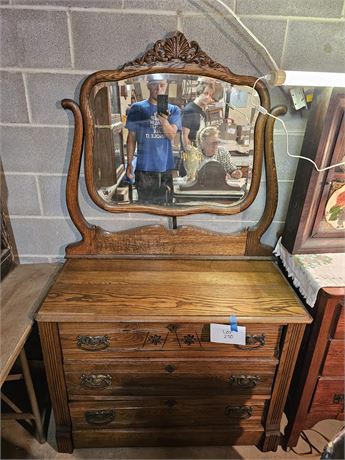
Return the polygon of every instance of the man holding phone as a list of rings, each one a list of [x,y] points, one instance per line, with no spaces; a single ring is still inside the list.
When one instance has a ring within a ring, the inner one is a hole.
[[[154,203],[162,203],[170,201],[173,184],[171,171],[174,167],[174,162],[172,146],[172,142],[178,130],[181,130],[181,117],[180,110],[176,105],[168,104],[166,93],[168,85],[167,81],[162,74],[153,74],[148,76],[147,85],[149,92],[149,98],[133,104],[128,112],[126,126],[129,132],[127,139],[127,178],[134,179],[132,160],[137,147],[137,162],[135,174],[135,181],[139,201]]]

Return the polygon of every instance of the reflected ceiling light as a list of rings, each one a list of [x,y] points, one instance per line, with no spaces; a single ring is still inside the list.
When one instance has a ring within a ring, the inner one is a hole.
[[[312,87],[345,87],[345,73],[318,72],[298,71],[292,71],[276,70],[265,76],[265,78],[271,86],[289,86]]]

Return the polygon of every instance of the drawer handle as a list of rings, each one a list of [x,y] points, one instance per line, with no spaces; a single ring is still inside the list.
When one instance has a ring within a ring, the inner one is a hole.
[[[80,384],[83,388],[92,389],[103,389],[111,385],[112,381],[112,379],[111,375],[107,374],[82,374],[80,378]]]
[[[115,414],[113,410],[101,410],[97,411],[86,411],[85,414],[85,419],[88,424],[95,425],[105,425],[110,423],[114,420],[115,416]]]
[[[190,334],[189,334],[185,336],[184,336],[182,340],[182,342],[188,345],[189,346],[196,342],[197,342],[197,340],[195,336]]]
[[[257,335],[250,334],[246,335],[246,344],[245,346],[239,345],[235,345],[237,348],[242,349],[254,349],[262,347],[265,345],[265,336],[264,334],[258,335]]]
[[[172,365],[169,365],[165,366],[165,368],[166,372],[171,373],[173,373],[176,369],[176,367]]]
[[[84,350],[91,351],[97,351],[105,349],[110,345],[109,337],[106,335],[102,336],[77,336],[76,340],[77,342],[77,346],[82,349]]]
[[[229,417],[234,418],[246,419],[252,416],[253,409],[252,406],[226,406],[225,409],[225,415]]]
[[[334,394],[333,401],[333,402],[337,404],[340,403],[344,403],[344,394]]]
[[[238,387],[243,388],[252,388],[256,386],[258,381],[262,380],[261,379],[258,375],[253,375],[255,376],[249,375],[231,375],[228,381],[229,385]]]

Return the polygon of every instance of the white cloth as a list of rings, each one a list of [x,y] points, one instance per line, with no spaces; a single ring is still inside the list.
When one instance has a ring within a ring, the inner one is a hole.
[[[302,254],[292,255],[287,251],[281,243],[281,239],[279,239],[273,253],[280,258],[288,274],[292,279],[293,283],[300,291],[309,306],[314,307],[319,289],[326,287],[345,287],[345,253]]]

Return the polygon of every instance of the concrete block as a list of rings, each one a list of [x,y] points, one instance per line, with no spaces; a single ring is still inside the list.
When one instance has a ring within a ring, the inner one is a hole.
[[[32,219],[12,218],[11,221],[16,242],[19,254],[23,254],[26,256],[34,255],[38,256],[51,257],[63,256],[66,245],[73,242],[81,240],[80,234],[75,228],[69,219],[39,218]]]
[[[72,129],[64,128],[48,128],[8,126],[0,126],[0,132],[2,159],[5,172],[59,173],[60,174],[67,171],[70,158],[73,135]]]
[[[289,157],[287,154],[286,143],[286,138],[285,134],[280,135],[274,135],[274,146],[278,180],[289,180],[293,181],[295,177],[298,159]],[[296,135],[290,133],[288,138],[289,142],[289,150],[290,154],[296,155],[300,155],[304,136],[302,135]]]
[[[282,233],[285,225],[283,222],[272,222],[272,223],[268,229],[263,235],[261,241],[262,243],[272,247],[273,248],[273,250],[276,245],[278,240]]]
[[[52,258],[48,257],[34,256],[29,257],[23,256],[19,256],[20,264],[25,264],[44,263],[53,263]]]
[[[72,26],[74,43],[75,65],[76,69],[89,69],[93,70],[110,69],[114,69],[123,64],[134,59],[143,53],[148,46],[176,29],[176,16],[155,15],[154,18],[150,15],[107,13],[87,13],[79,12],[72,12]]]
[[[122,6],[123,0],[12,0],[12,4],[21,5],[33,5],[52,6],[74,8],[121,8]]]
[[[0,12],[1,21],[0,25],[2,38],[1,45],[1,55],[2,67],[12,67],[67,68],[71,67],[66,12],[22,9],[2,9]]]
[[[175,1],[167,0],[124,0],[124,9],[137,8],[137,9],[154,10],[176,11],[180,11],[183,13],[190,12],[203,13],[206,11],[214,12],[222,10],[222,7],[215,2],[211,0],[173,0]],[[230,8],[234,9],[234,0],[226,0]],[[223,11],[227,11],[224,8]]]
[[[29,122],[23,77],[21,73],[5,72],[0,72],[0,121],[4,123],[25,123]]]
[[[207,14],[202,17],[186,17],[183,21],[183,29],[188,40],[193,40],[197,41],[201,48],[214,60],[224,65],[228,66],[233,73],[258,76],[266,74],[270,68],[264,51],[260,49],[253,39],[249,37],[234,19],[230,16],[213,15]],[[284,22],[266,21],[247,20],[252,26],[254,33],[263,34],[264,27],[270,27],[273,32],[268,39],[266,34],[264,42],[268,40],[272,47],[272,53],[278,57],[281,55],[282,41],[282,31],[280,28]]]
[[[286,47],[282,68],[293,70],[317,71],[340,72],[344,72],[345,68],[345,22],[327,22],[293,21],[289,23]]]
[[[67,98],[72,99],[79,103],[79,98],[80,88],[86,76],[65,74],[27,74],[27,85],[33,123],[44,124],[53,124],[74,125],[74,119],[71,111],[65,111],[61,105],[61,100]]]
[[[6,182],[8,190],[8,207],[10,215],[41,215],[36,184],[35,176],[27,175],[6,175]]]
[[[339,18],[341,14],[343,4],[343,0],[333,0],[329,2],[322,0],[304,0],[303,2],[299,0],[286,0],[282,2],[275,0],[242,0],[237,1],[236,14],[261,15],[299,16],[312,17],[328,17]]]
[[[39,176],[38,179],[39,187],[42,201],[43,211],[43,216],[55,216],[53,217],[62,216],[69,217],[66,202],[66,184],[67,176]]]

